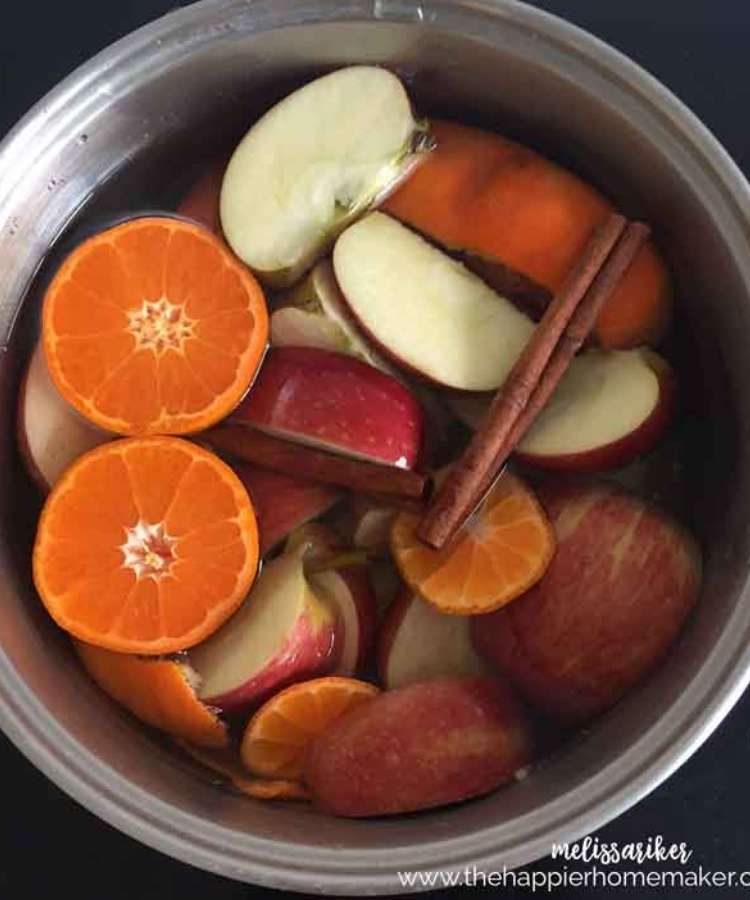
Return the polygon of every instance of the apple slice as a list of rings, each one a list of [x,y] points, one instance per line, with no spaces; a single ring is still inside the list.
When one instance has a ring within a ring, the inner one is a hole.
[[[311,311],[290,306],[284,306],[274,311],[270,318],[270,335],[271,345],[275,347],[310,347],[334,352],[349,353],[350,349],[345,337],[337,325],[322,315]]]
[[[389,690],[447,675],[464,676],[487,674],[490,670],[473,648],[468,617],[442,614],[408,589],[404,588],[394,603],[390,606],[382,623],[378,639],[377,654],[378,672],[384,688]]]
[[[356,325],[336,281],[330,259],[325,259],[318,262],[306,278],[283,298],[280,306],[271,315],[271,344],[277,346],[315,346],[354,356],[388,374],[398,378],[398,370],[371,346]]]
[[[421,408],[410,392],[395,379],[350,356],[307,347],[284,347],[270,350],[252,390],[231,417],[233,421],[252,425],[274,436],[368,460],[411,469],[416,464],[422,443],[423,419]]]
[[[503,381],[535,328],[531,321],[462,265],[395,220],[382,213],[374,212],[348,228],[337,240],[333,254],[335,276],[352,313],[362,329],[380,350],[401,366],[440,385],[468,391],[495,390]]]
[[[272,313],[270,322],[271,342],[273,346],[308,346],[344,353],[358,358],[402,382],[418,400],[427,418],[427,433],[425,441],[432,448],[439,448],[445,441],[454,418],[441,398],[426,385],[406,376],[373,347],[357,325],[337,284],[330,259],[324,259],[317,263],[307,277],[282,300],[282,305]]]
[[[376,600],[367,567],[363,565],[346,566],[341,568],[317,569],[316,565],[324,563],[326,559],[335,559],[336,554],[347,554],[344,545],[332,531],[319,523],[311,523],[299,529],[291,536],[287,544],[287,552],[301,548],[305,562],[308,581],[319,598],[328,604],[329,608],[334,611],[337,621],[336,641],[337,649],[337,660],[332,674],[350,677],[362,672],[370,659],[374,644],[377,613]]]
[[[665,433],[674,414],[676,387],[674,373],[664,359],[651,350],[617,351],[588,350],[574,359],[547,405],[537,418],[516,452],[517,458],[530,465],[551,470],[593,472],[624,466],[652,449]],[[494,396],[447,393],[446,400],[458,417],[470,428],[479,428]]]
[[[592,472],[622,466],[652,449],[667,429],[674,413],[676,386],[672,370],[662,358],[649,350],[611,351],[590,350],[574,359],[549,402],[537,418],[517,450],[518,458],[532,465],[547,469]]]
[[[341,498],[341,493],[329,487],[285,475],[257,466],[232,459],[232,466],[244,484],[252,500],[258,523],[261,555],[265,555],[276,547],[294,531],[306,523],[329,511]]]
[[[280,101],[253,125],[233,154],[223,180],[220,201],[221,224],[226,238],[235,253],[267,283],[277,287],[293,284],[318,257],[322,256],[336,235],[354,219],[389,195],[415,168],[431,145],[423,125],[415,120],[408,96],[400,80],[386,69],[372,66],[351,66],[316,79]]]
[[[238,713],[256,705],[286,685],[325,673],[334,659],[335,622],[332,613],[314,594],[304,575],[302,553],[296,552],[283,555],[265,564],[246,602],[229,621],[205,641],[189,652],[190,663],[200,676],[199,696],[203,701],[228,713]]]
[[[19,448],[29,475],[44,493],[48,492],[68,466],[85,452],[109,440],[112,436],[87,423],[59,394],[53,384],[48,371],[42,348],[39,343],[32,354],[20,391],[17,422]]]

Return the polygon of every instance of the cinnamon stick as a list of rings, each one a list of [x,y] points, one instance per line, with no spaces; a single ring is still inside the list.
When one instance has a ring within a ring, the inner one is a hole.
[[[362,493],[387,498],[395,504],[404,501],[424,501],[431,483],[428,477],[415,471],[354,458],[281,439],[244,424],[229,424],[217,426],[203,433],[202,437],[209,445],[244,460],[284,474],[325,484],[334,485]]]
[[[548,399],[573,356],[594,325],[603,304],[622,277],[644,239],[644,226],[627,226],[623,216],[613,214],[593,234],[580,259],[557,294],[493,402],[481,428],[475,434],[461,458],[446,479],[419,527],[418,536],[435,550],[444,547],[482,499],[503,464]],[[611,253],[621,238],[617,251]]]

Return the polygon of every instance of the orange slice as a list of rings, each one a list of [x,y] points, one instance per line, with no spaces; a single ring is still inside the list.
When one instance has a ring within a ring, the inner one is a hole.
[[[76,651],[86,671],[102,690],[144,722],[156,728],[204,747],[219,749],[228,746],[228,734],[225,725],[212,710],[198,699],[194,686],[195,675],[183,661],[172,659],[156,659],[113,652],[78,641],[74,641]]]
[[[33,557],[35,585],[49,613],[61,627],[85,642],[123,653],[164,654],[191,647],[217,629],[242,603],[257,573],[258,536],[255,516],[247,493],[235,473],[214,454],[184,440],[167,437],[123,439],[107,443],[83,455],[65,472],[49,496],[40,517]]]
[[[488,497],[480,512],[446,548],[438,552],[423,544],[415,534],[420,521],[417,515],[404,511],[395,520],[391,534],[391,549],[403,579],[416,592],[444,613],[466,615],[486,613],[505,605],[526,591],[541,578],[553,555],[555,544],[554,533],[536,497],[520,478],[506,472]]]
[[[107,431],[130,435],[191,433],[204,429],[226,416],[244,396],[260,364],[267,343],[268,318],[264,295],[255,279],[218,238],[199,225],[166,217],[145,217],[126,222],[91,237],[71,253],[56,274],[45,295],[42,326],[44,352],[52,380],[63,397],[87,419]]]
[[[280,692],[264,704],[251,719],[244,734],[240,752],[243,763],[250,772],[261,777],[296,779],[301,778],[306,753],[312,741],[326,730],[340,716],[379,693],[378,688],[369,683],[345,677],[328,676],[296,684]]]
[[[308,790],[298,781],[283,779],[267,779],[254,777],[245,771],[233,752],[229,750],[216,752],[199,749],[184,741],[177,741],[178,745],[190,756],[204,767],[221,776],[221,780],[227,782],[238,791],[255,799],[268,800],[309,800]]]

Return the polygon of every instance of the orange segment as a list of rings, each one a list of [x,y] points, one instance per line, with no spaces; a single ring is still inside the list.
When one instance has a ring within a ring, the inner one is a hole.
[[[57,623],[82,641],[122,653],[165,654],[192,646],[216,630],[242,603],[256,575],[259,551],[256,518],[247,492],[235,473],[215,455],[187,441],[167,436],[116,440],[88,452],[69,468],[48,497],[39,522],[33,560],[35,584],[45,606]]]
[[[541,578],[552,557],[555,545],[554,534],[542,509],[531,490],[515,475],[506,472],[494,488],[477,518],[471,521],[449,546],[438,552],[423,544],[415,535],[420,519],[412,513],[402,512],[394,522],[391,537],[391,548],[402,577],[412,589],[445,613],[463,615],[482,614],[501,607],[526,591]]]
[[[181,661],[165,659],[158,660],[113,652],[74,640],[76,651],[87,672],[100,688],[144,722],[177,737],[181,737],[203,747],[218,749],[228,746],[228,734],[224,724],[213,711],[199,700],[191,683],[191,671]]]
[[[293,685],[273,697],[258,710],[248,724],[241,745],[241,761],[251,773],[262,777],[300,779],[307,750],[313,740],[321,734],[340,716],[379,693],[374,685],[351,678],[329,676]]]
[[[256,799],[267,800],[309,800],[308,790],[300,782],[286,779],[266,779],[253,777],[244,770],[232,750],[213,752],[197,748],[183,741],[178,741],[179,746],[190,756],[206,768],[219,775],[241,793]]]
[[[45,296],[42,326],[43,347],[52,380],[64,398],[85,417],[107,431],[131,435],[192,433],[206,428],[226,416],[242,398],[259,367],[268,339],[268,314],[262,290],[254,278],[217,237],[196,224],[166,217],[141,217],[96,234],[73,251],[56,274]]]

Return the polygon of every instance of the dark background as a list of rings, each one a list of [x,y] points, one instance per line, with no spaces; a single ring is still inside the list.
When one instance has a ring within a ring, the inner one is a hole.
[[[39,900],[55,895],[83,900],[235,900],[283,895],[218,878],[168,859],[120,834],[77,805],[42,776],[0,734],[0,900]],[[750,176],[750,0],[536,0],[531,4],[561,15],[618,47],[662,80],[712,129],[741,167]],[[598,834],[601,840],[625,842],[661,833],[667,842],[686,842],[693,850],[692,864],[715,870],[750,870],[750,842],[746,825],[750,790],[750,696],[746,695],[714,736],[665,785]],[[181,4],[164,0],[42,0],[18,3],[2,0],[0,12],[0,135],[63,76],[107,44],[136,27]],[[558,897],[611,897],[615,892],[565,890],[555,892]],[[520,896],[523,891],[473,890],[472,895]],[[740,897],[740,889],[717,891],[700,896]],[[658,891],[661,896],[679,896],[682,892]],[[545,861],[532,868],[547,868]]]

